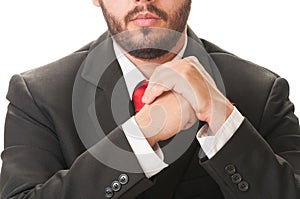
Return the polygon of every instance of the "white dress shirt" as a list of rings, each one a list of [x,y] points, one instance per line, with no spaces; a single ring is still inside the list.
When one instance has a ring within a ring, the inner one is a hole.
[[[168,166],[164,161],[164,157],[162,151],[157,143],[152,149],[142,132],[135,121],[134,117],[132,117],[123,124],[122,123],[122,128],[127,139],[133,151],[136,156],[138,161],[146,176],[149,178],[155,175]],[[232,136],[242,123],[244,118],[238,110],[234,107],[233,111],[229,117],[217,132],[215,136],[211,133],[208,125],[206,124],[200,129],[196,136],[204,152],[209,159],[213,157],[227,142]],[[122,52],[119,46],[114,42],[113,43],[114,50],[124,76],[124,78],[129,94],[130,98],[131,98],[135,88],[140,82],[146,79],[142,73],[138,69]],[[187,45],[187,38],[186,36],[184,46],[178,54],[173,60],[181,59],[183,55]]]

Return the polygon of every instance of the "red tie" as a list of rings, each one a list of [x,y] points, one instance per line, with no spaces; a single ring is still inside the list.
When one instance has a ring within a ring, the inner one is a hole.
[[[136,87],[133,93],[132,98],[133,104],[134,102],[135,113],[137,113],[141,110],[144,105],[143,101],[142,103],[142,98],[146,89],[148,85],[148,81],[144,80],[145,81],[140,82]]]

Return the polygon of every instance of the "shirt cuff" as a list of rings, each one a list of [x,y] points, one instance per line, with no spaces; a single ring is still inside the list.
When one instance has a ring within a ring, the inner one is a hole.
[[[134,118],[135,117],[132,117],[124,123],[122,124],[122,128],[125,135],[136,157],[147,178],[149,178],[155,175],[168,166],[163,160],[164,158],[163,153],[161,149],[157,143],[153,148],[149,145],[149,144],[144,135],[141,131],[136,122]],[[153,149],[154,147],[155,151]]]
[[[220,128],[214,136],[212,132],[208,125],[206,124],[198,131],[197,136],[196,136],[201,146],[201,147],[208,158],[211,159],[230,139],[242,123],[244,119],[244,118],[240,112],[238,111],[236,107],[234,107],[234,109],[230,115],[224,123]]]

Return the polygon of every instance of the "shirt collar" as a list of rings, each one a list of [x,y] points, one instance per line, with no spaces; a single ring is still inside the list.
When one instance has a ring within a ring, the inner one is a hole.
[[[132,95],[136,86],[139,83],[144,80],[146,80],[146,78],[140,71],[125,55],[121,50],[114,40],[113,41],[113,48],[116,55],[117,61],[118,61],[123,74],[123,75],[126,85],[131,101],[132,99]],[[180,51],[173,59],[174,62],[174,60],[178,60],[182,58],[187,46],[187,36],[185,36],[185,41],[184,45]]]

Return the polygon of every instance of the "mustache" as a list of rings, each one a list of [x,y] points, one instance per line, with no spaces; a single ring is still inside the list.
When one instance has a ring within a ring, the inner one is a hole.
[[[144,11],[145,7],[146,7],[146,11],[148,11],[156,15],[162,19],[162,20],[167,21],[168,17],[167,13],[151,4],[147,4],[146,6],[136,6],[132,11],[129,11],[125,18],[125,24],[127,25],[132,18],[136,16],[139,12]]]

